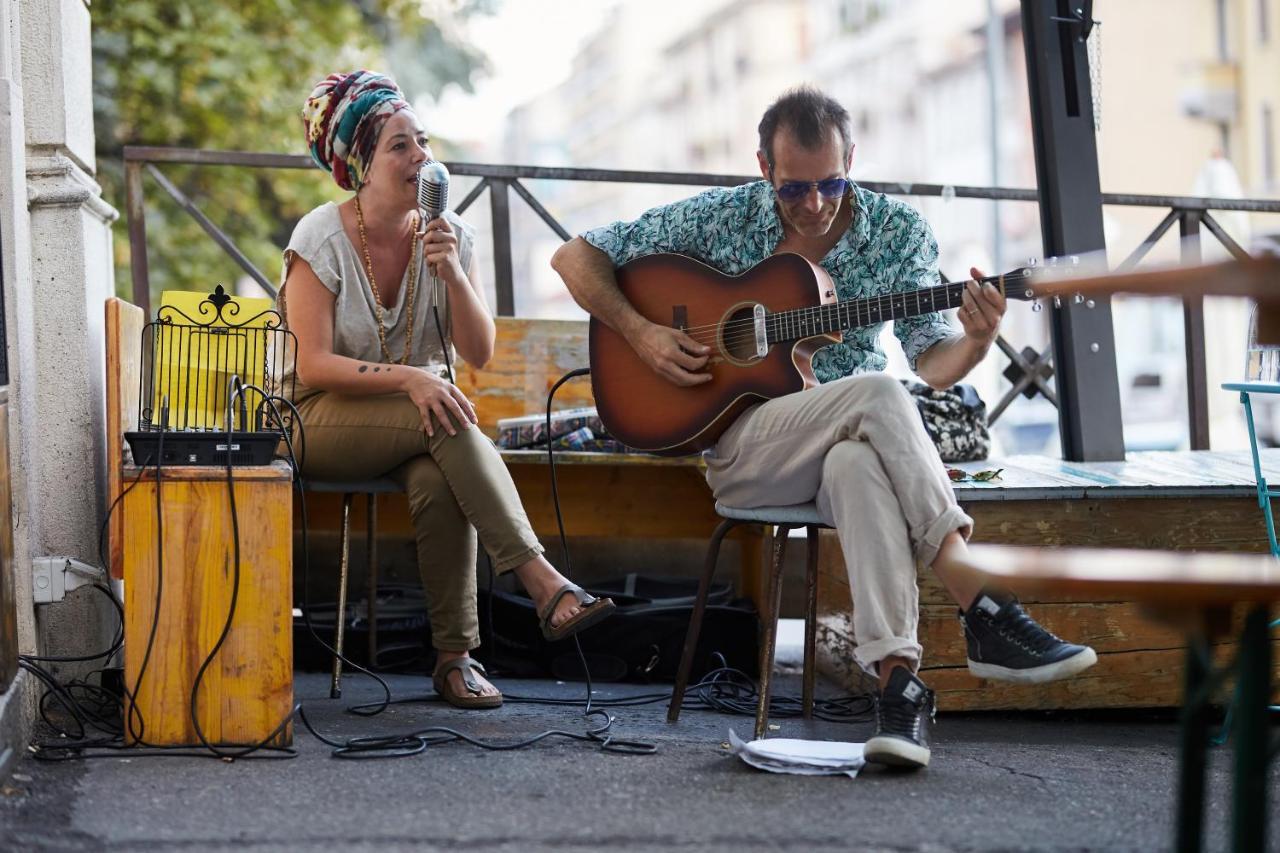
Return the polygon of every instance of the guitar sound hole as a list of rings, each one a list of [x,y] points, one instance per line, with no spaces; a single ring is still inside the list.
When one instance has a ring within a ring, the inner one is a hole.
[[[745,306],[727,314],[721,326],[720,335],[721,348],[729,360],[739,362],[753,362],[757,360],[756,345],[754,330],[754,311],[752,306]]]

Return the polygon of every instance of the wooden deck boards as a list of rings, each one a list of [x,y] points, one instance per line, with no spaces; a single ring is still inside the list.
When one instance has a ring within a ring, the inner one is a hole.
[[[1069,462],[1044,456],[1022,455],[980,462],[961,463],[953,466],[971,473],[995,468],[1003,469],[999,479],[986,482],[961,482],[956,484],[956,498],[962,502],[992,500],[1051,500],[1076,499],[1210,497],[1248,497],[1256,494],[1251,454],[1247,451],[1195,451],[1169,452],[1152,451],[1131,453],[1125,461],[1107,462]],[[1267,449],[1261,455],[1264,478],[1280,483],[1280,449]]]

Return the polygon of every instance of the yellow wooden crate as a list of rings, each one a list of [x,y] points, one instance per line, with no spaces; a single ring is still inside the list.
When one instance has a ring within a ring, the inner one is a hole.
[[[291,472],[281,461],[273,465],[237,467],[234,486],[238,525],[232,525],[225,469],[214,466],[166,467],[162,482],[163,565],[157,553],[156,480],[145,476],[126,494],[118,511],[126,522],[122,556],[125,599],[125,678],[132,695],[125,698],[126,742],[170,746],[199,744],[191,709],[191,694],[198,669],[221,635],[233,592],[234,527],[238,526],[241,575],[234,619],[225,642],[202,678],[196,711],[202,733],[212,744],[251,746],[271,735],[293,708]],[[289,745],[293,733],[288,725],[271,740],[273,746]],[[139,472],[127,467],[122,474],[131,481]]]

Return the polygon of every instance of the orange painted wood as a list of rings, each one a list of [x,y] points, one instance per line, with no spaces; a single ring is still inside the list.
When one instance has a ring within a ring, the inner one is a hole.
[[[1185,641],[1181,630],[1153,617],[1155,608],[1116,583],[1088,586],[1053,584],[1021,587],[1018,594],[1030,612],[1063,638],[1091,643],[1101,655],[1099,665],[1065,684],[1027,686],[980,680],[968,674],[956,605],[931,570],[917,566],[920,595],[919,637],[925,649],[924,678],[938,693],[942,710],[995,710],[1142,707],[1171,707],[1180,704]],[[1203,551],[1195,555],[1173,554],[1173,561],[1138,550],[1144,561],[1154,559],[1158,566],[1176,566],[1181,558],[1204,562],[1225,552],[1252,549],[1259,555],[1266,551],[1265,532],[1255,498],[1207,498],[1007,501],[973,502],[964,507],[976,519],[974,553],[982,553],[983,543],[1009,543],[1028,546],[1071,543]],[[850,690],[867,689],[873,686],[853,663],[852,601],[842,550],[834,531],[823,531],[819,568],[819,658],[821,671]],[[1270,557],[1234,554],[1228,564],[1240,559],[1267,574]],[[1224,639],[1214,647],[1223,658],[1234,653],[1236,646]],[[1045,554],[1066,553],[1066,549],[1034,549]],[[1097,557],[1101,552],[1091,549],[1078,552],[1087,557]],[[1015,559],[1010,564],[1015,572],[1022,563]],[[1280,656],[1276,669],[1280,684]]]
[[[977,678],[967,671],[962,633],[954,608],[937,606],[922,608],[919,636],[925,651],[920,677],[937,693],[939,711],[958,711],[1175,707],[1181,704],[1185,655],[1182,633],[1152,620],[1133,604],[1029,605],[1027,610],[1055,633],[1094,645],[1100,661],[1086,672],[1066,681],[1040,685],[1019,685]],[[841,613],[827,612],[819,616],[819,670],[852,692],[873,690],[876,684],[854,664],[850,610]],[[1237,651],[1236,644],[1223,640],[1213,644],[1215,661],[1225,665]],[[1275,673],[1280,677],[1280,656],[1276,656]],[[1280,702],[1280,679],[1276,680],[1276,699]]]
[[[1017,685],[974,678],[964,666],[922,669],[922,678],[937,692],[939,710],[948,711],[1083,709],[1175,707],[1183,703],[1185,651],[1180,648],[1100,654],[1098,664],[1073,678],[1042,685]],[[1214,659],[1217,666],[1227,665],[1237,651],[1235,644],[1214,646]],[[1230,690],[1225,688],[1215,699],[1221,704],[1229,699]],[[1280,651],[1280,641],[1273,641],[1273,660]]]
[[[455,376],[458,386],[476,406],[480,426],[487,435],[497,438],[497,420],[544,412],[548,393],[555,382],[569,371],[588,366],[587,321],[539,320],[500,317],[495,319],[496,335],[494,355],[483,369],[477,369],[461,361],[455,366]],[[555,408],[560,409],[594,405],[590,384],[585,378],[566,382],[556,393]]]
[[[144,722],[143,743],[161,745],[199,744],[190,711],[191,692],[197,671],[222,631],[234,589],[234,557],[231,514],[224,468],[187,468],[162,471],[163,573],[157,555],[156,483],[151,469],[123,501],[126,534],[123,553],[125,592],[125,680],[131,692],[138,683],[155,614],[157,588],[161,595],[155,638],[135,702]],[[202,679],[197,715],[205,737],[214,744],[249,745],[266,738],[292,711],[292,592],[291,477],[286,464],[237,469],[234,490],[239,531],[241,578],[230,635]],[[291,742],[291,725],[272,743],[280,747]],[[129,479],[138,472],[126,468],[123,475]]]
[[[140,379],[140,346],[145,317],[141,309],[123,300],[113,297],[106,300],[105,313],[107,499],[109,508],[124,486],[120,474],[125,443],[123,433],[137,429]],[[107,553],[108,567],[113,577],[122,578],[123,520],[118,514],[114,514],[109,525]]]

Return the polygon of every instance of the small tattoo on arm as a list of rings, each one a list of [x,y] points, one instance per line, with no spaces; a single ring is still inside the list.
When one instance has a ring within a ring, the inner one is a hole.
[[[375,366],[372,370],[376,373],[380,371],[380,368]]]
[[[358,368],[358,372],[363,373],[367,371],[369,366],[365,365],[360,365]]]

